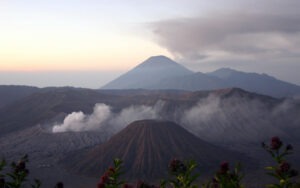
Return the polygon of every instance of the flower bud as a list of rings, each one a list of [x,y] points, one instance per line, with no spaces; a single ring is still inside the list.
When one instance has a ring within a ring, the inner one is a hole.
[[[105,184],[100,182],[97,184],[97,188],[105,188]]]
[[[291,166],[290,165],[290,164],[284,161],[285,162],[282,162],[279,166],[280,171],[283,173],[288,172],[289,171]]]
[[[226,161],[225,161],[221,163],[220,168],[220,173],[223,174],[227,173],[229,170],[229,163]]]
[[[271,144],[270,145],[271,149],[276,150],[280,149],[281,145],[282,147],[282,141],[278,138],[280,137],[272,137],[271,140]]]
[[[181,160],[174,159],[172,160],[171,161],[169,165],[169,169],[171,173],[184,173],[187,169],[183,162],[179,161]]]

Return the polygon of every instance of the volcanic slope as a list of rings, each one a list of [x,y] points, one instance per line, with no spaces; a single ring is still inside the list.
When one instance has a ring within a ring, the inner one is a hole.
[[[179,125],[169,121],[149,120],[140,120],[132,123],[105,143],[97,146],[81,153],[82,154],[71,155],[62,162],[68,170],[90,176],[99,176],[111,165],[114,158],[121,158],[124,162],[124,168],[126,178],[130,180],[142,179],[150,181],[154,181],[167,176],[167,165],[172,158],[176,158],[182,160],[195,160],[199,165],[198,167],[202,174],[208,172],[208,169],[216,171],[218,164],[224,160],[234,162],[247,160],[249,165],[249,159],[238,153],[220,148],[201,140],[187,131]]]
[[[0,108],[1,108],[16,101],[21,99],[22,98],[30,95],[40,90],[36,87],[26,86],[6,85],[0,85]]]
[[[105,85],[102,89],[136,89],[140,88],[151,89],[156,88],[157,83],[166,78],[173,78],[192,74],[194,73],[181,65],[164,56],[154,56],[149,58],[128,72],[122,75],[118,78],[112,81]]]

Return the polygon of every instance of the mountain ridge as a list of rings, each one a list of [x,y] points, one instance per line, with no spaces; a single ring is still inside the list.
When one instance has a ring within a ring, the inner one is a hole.
[[[209,73],[195,72],[189,70],[183,66],[164,56],[153,56],[122,75],[116,79],[106,84],[102,89],[157,89],[161,90],[168,89],[174,89],[191,91],[220,89],[232,87],[237,87],[248,91],[279,98],[286,97],[292,97],[296,95],[300,95],[300,86],[277,79],[264,73],[262,74],[239,71],[229,68],[221,68]]]
[[[40,90],[40,88],[31,86],[15,85],[0,85],[0,108],[1,108],[14,102],[15,101],[19,100],[24,97],[28,96]]]
[[[264,73],[260,74],[251,72],[247,72],[239,71],[233,69],[227,68],[222,68],[210,73],[207,74],[209,75],[213,75],[217,77],[221,78],[226,82],[228,83],[227,87],[237,87],[250,91],[268,95],[276,97],[290,97],[294,95],[299,95],[300,93],[300,86],[283,81]]]

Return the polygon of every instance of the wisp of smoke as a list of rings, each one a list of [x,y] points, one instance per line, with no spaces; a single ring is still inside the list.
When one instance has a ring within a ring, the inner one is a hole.
[[[53,126],[52,130],[54,133],[61,132],[72,131],[76,132],[99,129],[98,128],[111,116],[111,110],[109,106],[104,104],[96,104],[93,113],[90,115],[86,115],[82,112],[72,112],[71,114],[67,115],[62,124],[58,124]]]
[[[69,131],[75,132],[86,131],[99,130],[104,129],[108,127],[110,130],[110,132],[116,132],[122,129],[132,122],[137,120],[148,119],[158,119],[161,109],[165,103],[161,101],[159,101],[153,106],[139,105],[135,106],[131,106],[123,109],[118,113],[114,113],[111,111],[111,107],[105,104],[97,104],[95,105],[93,113],[89,115],[87,115],[82,112],[73,112],[66,116],[62,124],[55,124],[52,129],[52,133],[65,132],[71,132]]]
[[[211,95],[199,101],[196,105],[185,111],[183,116],[182,117],[181,121],[183,124],[192,125],[192,126],[197,125],[202,122],[207,122],[217,117],[219,118],[223,118],[223,114],[222,109],[220,106],[220,98],[217,97],[213,95]],[[201,128],[200,126],[197,127]]]
[[[75,132],[84,131],[100,130],[112,135],[123,129],[133,121],[145,119],[167,119],[178,123],[194,134],[205,140],[217,142],[243,140],[254,141],[266,138],[265,137],[274,135],[285,136],[287,128],[291,129],[298,125],[300,121],[299,114],[299,105],[296,105],[294,101],[271,102],[263,101],[265,99],[234,96],[223,98],[212,94],[204,98],[200,98],[198,102],[193,105],[182,107],[182,109],[174,109],[166,105],[172,104],[159,101],[152,106],[142,105],[136,105],[125,108],[117,112],[113,112],[111,107],[105,104],[96,104],[93,113],[89,115],[79,112],[73,112],[66,116],[63,123],[54,125],[52,129],[53,133],[71,131]]]
[[[115,115],[113,119],[110,120],[109,125],[110,123],[110,128],[114,130],[114,132],[115,132],[124,128],[130,123],[134,121],[146,119],[158,119],[162,118],[159,115],[164,104],[164,102],[163,101],[159,101],[153,106],[140,105],[136,106],[131,106],[122,110],[121,111],[121,112]]]
[[[298,125],[300,121],[299,114],[299,110],[293,101],[287,99],[279,103],[274,101],[272,102],[265,101],[261,98],[252,98],[233,96],[226,98],[221,98],[212,94],[205,98],[200,99],[194,106],[192,106],[184,111],[179,123],[191,132],[205,140],[222,142],[227,141],[245,140],[252,141],[262,140],[266,137],[269,137],[274,135],[287,136],[286,128],[293,128]]]

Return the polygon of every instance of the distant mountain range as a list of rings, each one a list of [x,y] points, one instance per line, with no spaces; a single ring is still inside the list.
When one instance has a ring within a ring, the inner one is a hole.
[[[8,104],[22,98],[26,96],[28,96],[38,91],[40,89],[36,87],[25,86],[21,86],[5,85],[1,85],[0,88],[0,108],[3,107]]]
[[[148,59],[131,70],[105,85],[100,89],[172,89],[193,91],[202,90],[209,90],[236,87],[249,91],[276,97],[289,97],[300,94],[300,86],[279,80],[266,74],[248,73],[226,68],[222,68],[210,73],[193,72],[170,59],[164,56],[153,56]]]

